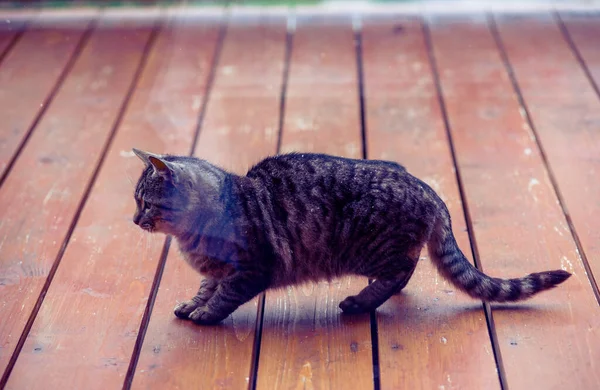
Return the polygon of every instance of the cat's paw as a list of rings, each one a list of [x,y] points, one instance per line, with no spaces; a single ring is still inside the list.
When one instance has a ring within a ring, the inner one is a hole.
[[[188,318],[197,324],[202,325],[213,325],[222,321],[226,317],[219,314],[211,311],[206,307],[199,307],[190,314]]]
[[[174,314],[179,318],[184,319],[188,319],[191,313],[195,311],[202,304],[193,300],[188,300],[190,301],[185,301],[178,304],[176,306],[174,309]]]
[[[370,309],[363,306],[358,299],[354,296],[350,296],[340,302],[339,306],[345,314],[358,314],[368,312]]]

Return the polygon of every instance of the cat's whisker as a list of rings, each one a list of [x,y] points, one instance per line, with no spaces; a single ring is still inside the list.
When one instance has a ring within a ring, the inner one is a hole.
[[[139,249],[141,248],[142,244],[142,242],[145,238],[145,233],[139,235],[139,238],[136,243],[134,247],[134,253],[139,253]]]
[[[131,185],[131,186],[135,188],[135,184],[130,174],[126,168],[124,167],[122,167],[123,172],[124,172],[126,177],[128,181]]]

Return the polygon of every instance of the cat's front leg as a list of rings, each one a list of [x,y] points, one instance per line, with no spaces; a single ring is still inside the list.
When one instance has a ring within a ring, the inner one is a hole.
[[[204,306],[208,300],[212,297],[216,290],[219,282],[216,279],[206,278],[202,280],[199,290],[194,297],[189,300],[180,303],[174,308],[174,312],[177,317],[184,319],[188,319],[190,314],[195,310],[200,307]]]
[[[268,287],[267,279],[255,274],[241,273],[237,273],[221,280],[215,292],[205,305],[197,308],[189,315],[189,319],[193,320],[196,324],[207,325],[216,324],[227,317],[241,305],[247,302],[263,291]]]

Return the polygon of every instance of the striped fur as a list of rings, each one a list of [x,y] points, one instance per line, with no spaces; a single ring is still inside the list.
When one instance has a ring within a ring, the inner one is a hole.
[[[521,278],[509,279],[491,278],[473,266],[466,258],[458,247],[452,232],[449,214],[444,204],[440,201],[440,215],[435,224],[428,247],[431,258],[442,274],[457,287],[471,296],[489,302],[511,302],[524,300],[542,291],[552,288],[561,283],[571,276],[567,271],[559,270],[533,273]]]
[[[442,274],[471,296],[488,301],[512,301],[524,299],[564,281],[570,275],[563,271],[552,271],[529,275],[520,279],[503,280],[489,277],[470,265],[456,244],[452,233],[450,217],[444,203],[432,189],[396,163],[348,159],[319,154],[290,154],[266,158],[242,176],[231,174],[201,159],[175,156],[161,156],[134,150],[146,166],[136,187],[135,198],[138,207],[133,221],[145,230],[170,234],[175,237],[187,262],[205,277],[196,296],[174,308],[176,315],[205,325],[221,321],[239,306],[264,290],[351,274],[366,276],[376,280],[355,296],[348,297],[339,304],[344,313],[357,313],[373,310],[406,286],[416,267],[422,247],[427,244],[432,258]]]

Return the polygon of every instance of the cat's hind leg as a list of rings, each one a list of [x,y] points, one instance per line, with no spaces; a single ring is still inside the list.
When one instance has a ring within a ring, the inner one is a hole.
[[[403,279],[401,284],[399,284],[397,288],[393,293],[393,295],[398,294],[405,288],[412,276],[416,268],[416,264]]]
[[[189,300],[179,303],[174,309],[174,314],[179,318],[188,319],[190,314],[195,310],[200,307],[204,306],[208,300],[212,297],[216,290],[218,286],[218,281],[214,279],[207,278],[202,280],[201,284],[197,293],[194,297]]]
[[[396,294],[406,286],[412,275],[416,267],[416,260],[407,259],[402,262],[402,270],[398,270],[394,277],[390,278],[388,274],[384,277],[378,278],[362,290],[356,295],[345,298],[338,306],[347,314],[356,314],[368,312],[374,310],[395,294]]]
[[[377,308],[398,291],[399,287],[404,281],[401,279],[396,279],[392,280],[375,280],[356,295],[345,298],[339,305],[343,312],[347,314],[356,314],[368,312]]]

